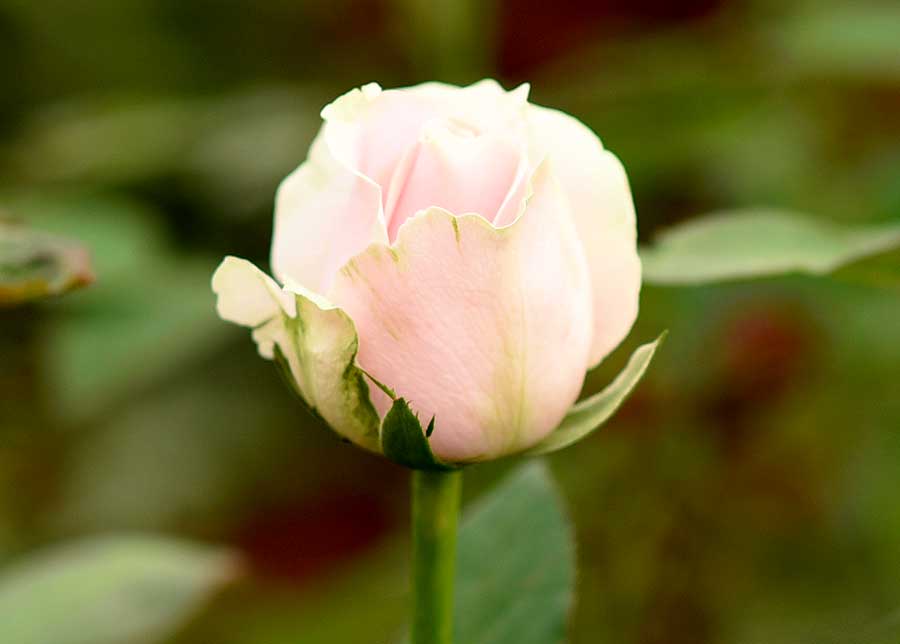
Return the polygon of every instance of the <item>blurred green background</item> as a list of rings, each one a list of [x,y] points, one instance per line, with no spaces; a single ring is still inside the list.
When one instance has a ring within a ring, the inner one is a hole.
[[[243,331],[216,319],[208,279],[223,254],[236,254],[267,265],[274,188],[305,156],[323,105],[347,89],[374,80],[389,88],[434,78],[466,83],[491,75],[508,87],[531,81],[533,101],[567,110],[590,125],[628,168],[644,242],[661,228],[720,207],[767,205],[852,223],[900,221],[900,5],[896,2],[729,0],[563,0],[429,1],[423,0],[117,0],[0,0],[0,211],[39,229],[81,241],[91,249],[97,281],[87,289],[23,308],[0,310],[0,565],[12,564],[41,546],[88,534],[145,530],[235,546],[247,563],[238,581],[205,605],[170,644],[390,643],[406,619],[406,472],[342,444],[304,412]],[[667,342],[627,406],[602,432],[550,459],[575,521],[580,569],[570,640],[576,644],[795,644],[868,642],[897,626],[900,595],[900,291],[821,278],[791,277],[712,287],[643,289],[641,318],[630,338],[586,383],[586,392],[603,387],[636,345],[669,328]],[[466,497],[473,498],[510,465],[501,463],[470,469]]]

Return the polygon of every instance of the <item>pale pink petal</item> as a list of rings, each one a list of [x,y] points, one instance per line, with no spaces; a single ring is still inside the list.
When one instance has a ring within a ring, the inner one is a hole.
[[[592,283],[595,327],[591,353],[591,365],[597,364],[619,344],[629,332],[637,316],[641,278],[641,265],[637,252],[635,211],[627,178],[621,163],[612,153],[605,151],[596,135],[576,119],[559,111],[529,105],[528,117],[532,141],[531,158],[549,157],[569,200],[574,222],[585,250]]]
[[[533,178],[533,193],[522,216],[510,226],[499,230],[477,215],[458,217],[436,207],[411,218],[402,226],[394,248],[376,244],[349,262],[339,273],[330,296],[354,321],[360,336],[359,364],[370,374],[407,399],[425,423],[435,416],[431,446],[439,457],[452,461],[478,461],[516,452],[536,443],[555,427],[578,396],[586,367],[593,325],[587,265],[567,212],[566,200],[545,166]],[[384,414],[387,399],[375,400]]]
[[[528,86],[524,85],[509,93],[493,80],[485,80],[464,88],[433,82],[412,87],[383,91],[374,83],[349,92],[324,109],[322,114],[326,122],[323,130],[333,154],[349,166],[375,181],[382,189],[385,201],[395,170],[402,159],[418,141],[423,127],[433,121],[450,121],[475,133],[503,132],[511,136],[524,135],[522,116],[526,105]]]
[[[379,186],[334,157],[321,134],[313,144],[308,159],[283,181],[277,193],[271,262],[274,273],[282,283],[292,280],[317,293],[327,293],[337,270],[351,258],[373,242],[387,240]]]
[[[526,200],[530,195],[532,166],[526,154],[521,159],[511,186],[492,222],[496,228],[503,227],[512,224],[523,212],[526,204]]]
[[[501,138],[492,136],[476,136],[448,129],[447,124],[438,123],[431,127],[426,127],[421,139],[414,147],[396,175],[387,202],[386,216],[390,240],[395,239],[400,226],[418,211],[434,206],[456,213],[477,213],[489,221],[493,220],[511,189],[522,158],[519,148],[514,144]]]

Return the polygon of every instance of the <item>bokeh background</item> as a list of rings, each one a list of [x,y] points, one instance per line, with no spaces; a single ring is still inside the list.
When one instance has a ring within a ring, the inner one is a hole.
[[[764,205],[806,212],[838,222],[900,220],[900,6],[896,2],[732,0],[554,0],[328,0],[80,0],[0,0],[0,210],[40,229],[70,236],[90,247],[98,280],[87,289],[35,305],[0,311],[0,558],[3,566],[46,544],[88,534],[146,530],[235,546],[248,562],[243,576],[204,608],[170,644],[389,643],[406,619],[407,476],[399,468],[346,446],[307,415],[243,331],[216,319],[208,279],[223,254],[241,255],[266,266],[274,188],[304,157],[324,104],[351,87],[375,80],[390,88],[434,78],[467,83],[491,75],[508,87],[529,81],[534,101],[568,110],[591,126],[629,169],[643,242],[661,228],[718,208]],[[641,319],[626,344],[586,382],[586,393],[602,388],[636,346],[667,328],[671,334],[647,377],[616,419],[588,440],[549,459],[575,521],[581,569],[570,637],[574,644],[746,644],[861,643],[900,626],[900,292],[821,278],[790,277],[711,287],[643,289]],[[474,498],[510,466],[502,463],[470,469],[465,497]]]

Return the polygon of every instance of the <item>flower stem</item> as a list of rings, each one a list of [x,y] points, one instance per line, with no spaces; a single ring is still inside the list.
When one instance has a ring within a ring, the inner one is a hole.
[[[412,644],[453,644],[453,607],[457,526],[460,502],[462,478],[461,471],[443,472],[417,470],[412,473],[412,522],[413,556],[412,574],[413,596]]]

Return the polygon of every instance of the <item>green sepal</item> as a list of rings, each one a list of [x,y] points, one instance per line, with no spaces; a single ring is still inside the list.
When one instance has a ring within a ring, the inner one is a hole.
[[[418,418],[403,398],[397,398],[383,420],[381,430],[381,448],[385,457],[401,465],[414,469],[446,471],[456,469],[453,465],[442,462],[432,452],[428,438],[434,430],[434,417],[430,422],[427,430],[424,430]]]
[[[369,373],[357,365],[357,369],[363,374],[382,391],[386,395],[393,400],[396,400],[398,397],[395,391],[391,388],[374,377]]]
[[[557,428],[538,444],[525,451],[524,455],[536,455],[550,453],[567,447],[583,439],[597,429],[614,414],[644,375],[657,349],[668,333],[664,331],[655,341],[642,345],[635,350],[627,364],[610,385],[600,392],[574,405]]]

